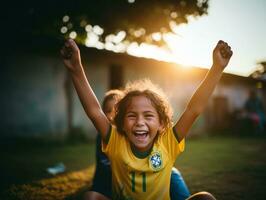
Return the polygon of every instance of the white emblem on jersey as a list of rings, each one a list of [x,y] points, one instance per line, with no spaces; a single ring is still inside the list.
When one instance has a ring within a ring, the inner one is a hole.
[[[152,169],[156,171],[160,170],[162,166],[162,157],[160,152],[156,151],[157,152],[152,152],[152,154],[151,154],[149,159],[149,163]]]

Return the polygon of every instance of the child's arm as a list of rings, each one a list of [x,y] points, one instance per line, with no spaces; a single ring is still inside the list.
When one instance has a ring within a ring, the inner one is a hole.
[[[202,112],[207,104],[208,100],[221,77],[222,73],[224,69],[227,65],[233,53],[230,46],[226,43],[220,40],[216,46],[213,51],[213,65],[200,85],[193,95],[180,119],[177,122],[174,127],[175,131],[178,135],[178,140],[181,141],[187,134],[193,123],[196,119]]]
[[[68,39],[65,43],[64,47],[62,48],[60,52],[63,58],[64,64],[69,71],[76,90],[80,100],[87,115],[91,120],[96,128],[100,133],[103,139],[105,140],[109,127],[109,122],[102,110],[100,105],[86,77],[81,61],[80,52],[78,47],[72,39]]]

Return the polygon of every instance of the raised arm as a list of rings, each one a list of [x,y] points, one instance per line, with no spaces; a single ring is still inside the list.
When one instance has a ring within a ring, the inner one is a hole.
[[[184,112],[179,119],[175,125],[174,128],[178,136],[180,142],[187,134],[193,123],[196,119],[203,111],[207,104],[208,100],[221,77],[222,73],[224,69],[227,65],[233,53],[230,46],[225,42],[220,40],[216,46],[213,51],[213,64],[211,68],[208,72],[204,79],[201,83],[198,88],[193,95],[188,104]]]
[[[86,77],[81,61],[80,52],[78,47],[73,39],[68,39],[65,43],[60,52],[63,58],[63,61],[70,74],[76,90],[83,107],[87,115],[91,120],[96,128],[99,132],[104,140],[108,131],[109,126],[109,122],[102,110],[100,105]]]

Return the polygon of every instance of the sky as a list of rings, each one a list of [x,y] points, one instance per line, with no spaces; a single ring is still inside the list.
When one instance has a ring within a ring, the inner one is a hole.
[[[212,50],[220,39],[226,41],[231,47],[234,53],[229,64],[226,69],[225,72],[236,74],[242,76],[248,76],[255,70],[258,65],[257,63],[261,61],[266,61],[266,1],[264,0],[209,0],[209,4],[208,15],[196,18],[191,18],[189,23],[174,28],[175,34],[168,34],[163,37],[167,40],[171,53],[156,49],[144,44],[139,47],[134,43],[128,50],[128,53],[134,55],[148,57],[156,57],[156,59],[171,61],[183,65],[184,67],[193,66],[208,68],[211,66],[212,60]]]

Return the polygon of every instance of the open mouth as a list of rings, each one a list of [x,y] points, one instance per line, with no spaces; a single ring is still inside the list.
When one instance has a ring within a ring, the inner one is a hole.
[[[142,140],[140,139],[145,139],[147,137],[148,133],[148,131],[136,130],[138,131],[134,131],[134,133],[133,133],[136,138]]]

